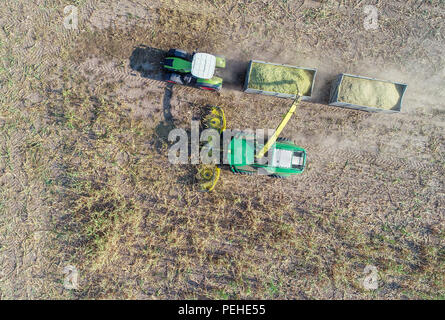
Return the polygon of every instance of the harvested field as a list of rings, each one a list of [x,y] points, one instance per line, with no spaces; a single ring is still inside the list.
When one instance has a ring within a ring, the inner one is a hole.
[[[373,1],[378,11],[378,30],[364,29],[365,1],[241,0],[34,0],[5,0],[0,8],[0,299],[445,299],[445,92],[442,87],[445,82],[445,4],[442,0]],[[233,175],[229,170],[221,169],[221,180],[213,193],[198,193],[193,165],[172,165],[168,160],[168,133],[177,127],[187,131],[206,105],[217,105],[225,109],[228,129],[274,129],[293,101],[240,92],[242,74],[237,68],[252,59],[317,68],[313,103],[303,102],[282,134],[307,150],[307,168],[303,174],[287,179]],[[376,114],[327,106],[330,84],[339,73],[359,74],[409,84],[401,114]],[[160,60],[169,47],[226,55],[231,85],[215,93],[159,82]],[[377,268],[378,289],[368,291],[363,285],[366,265]],[[67,29],[64,24],[68,4],[78,8],[78,28]],[[67,271],[78,269],[78,284],[75,289],[64,286]]]

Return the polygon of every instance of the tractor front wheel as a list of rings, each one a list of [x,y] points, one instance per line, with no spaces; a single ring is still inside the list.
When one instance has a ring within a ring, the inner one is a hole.
[[[214,91],[220,91],[222,86],[221,85],[211,84],[198,83],[197,86],[199,88],[203,90]]]

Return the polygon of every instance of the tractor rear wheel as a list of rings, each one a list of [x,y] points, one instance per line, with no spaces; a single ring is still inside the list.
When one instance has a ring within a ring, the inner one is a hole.
[[[190,61],[192,61],[193,57],[192,55],[183,50],[179,49],[170,49],[167,54],[167,56],[171,57],[175,57],[183,59]]]
[[[169,83],[178,84],[183,84],[183,81],[181,80],[181,76],[177,74],[173,73],[170,73],[165,75],[164,80],[165,81]]]

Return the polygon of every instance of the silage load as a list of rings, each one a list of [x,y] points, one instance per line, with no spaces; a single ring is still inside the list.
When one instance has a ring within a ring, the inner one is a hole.
[[[266,91],[290,94],[295,94],[297,90],[297,85],[301,93],[305,96],[310,96],[313,78],[313,74],[307,70],[283,66],[274,65],[253,62],[249,82],[249,88]]]
[[[340,86],[338,101],[357,105],[373,107],[389,110],[397,107],[400,99],[400,93],[396,84],[380,81],[344,76]]]

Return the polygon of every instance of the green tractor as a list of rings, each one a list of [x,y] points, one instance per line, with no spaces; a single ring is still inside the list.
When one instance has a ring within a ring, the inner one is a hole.
[[[223,146],[223,158],[228,164],[232,172],[238,174],[260,174],[267,175],[274,178],[286,178],[303,172],[306,164],[306,151],[289,140],[284,138],[279,138],[280,134],[292,116],[301,100],[301,95],[297,94],[297,97],[287,113],[273,134],[264,145],[256,143],[253,135],[245,132],[239,132],[230,138],[229,142]],[[220,176],[220,169],[215,165],[207,165],[200,165],[197,176],[202,191],[209,191],[213,190]],[[218,130],[221,135],[225,130],[226,123],[223,110],[218,107],[213,107],[209,115],[204,119],[205,126]],[[214,146],[213,150],[219,150],[218,146]],[[266,154],[269,161],[264,161]]]
[[[166,57],[163,62],[163,68],[169,72],[165,77],[164,80],[170,83],[173,83],[192,86],[207,90],[219,91],[222,86],[223,79],[214,75],[216,68],[225,68],[226,62],[224,57],[203,53],[195,53],[191,54],[179,49],[170,49],[168,52]]]

